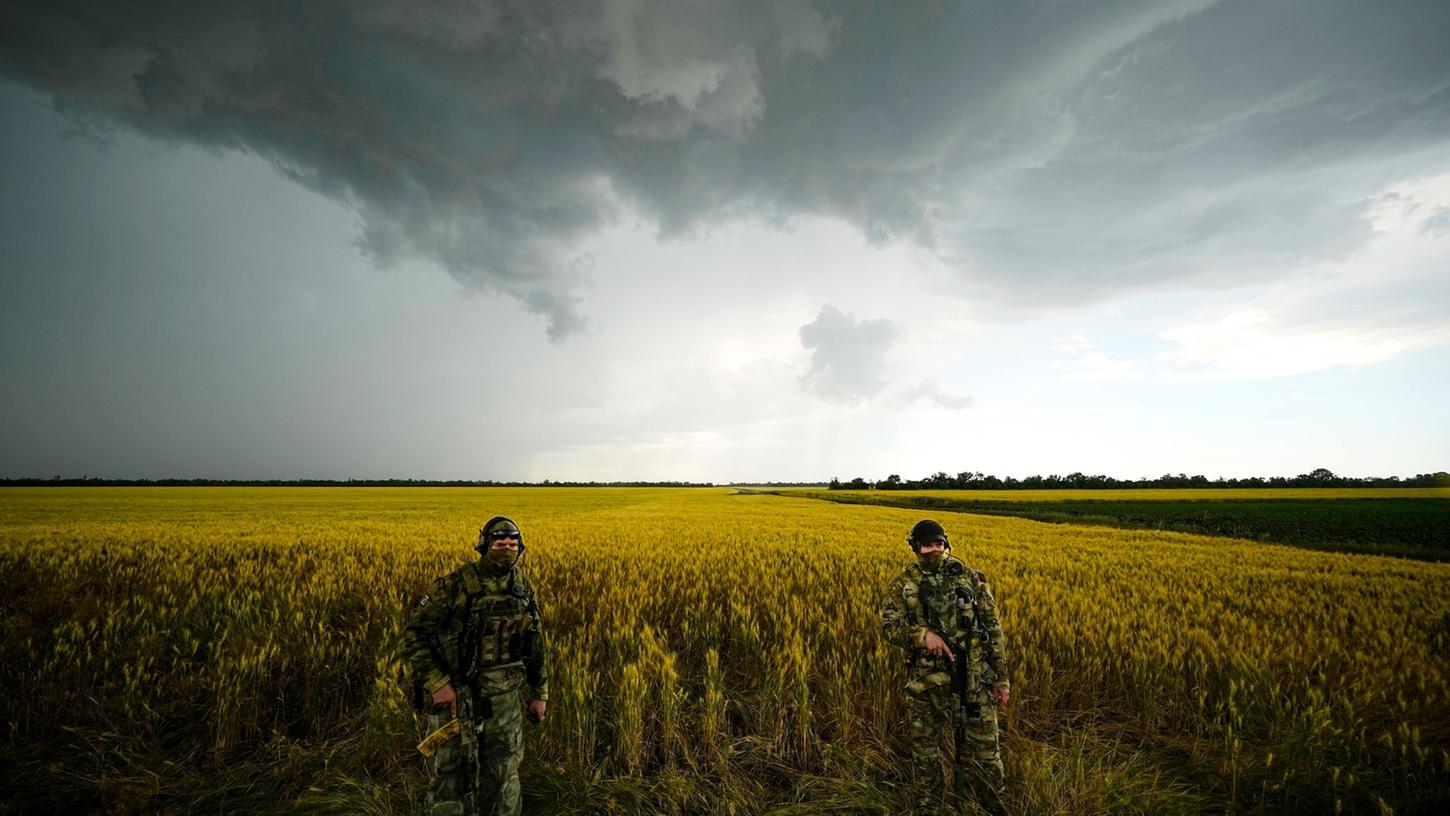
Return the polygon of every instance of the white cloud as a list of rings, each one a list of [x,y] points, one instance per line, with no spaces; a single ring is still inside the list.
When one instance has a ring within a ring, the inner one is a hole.
[[[1431,237],[1438,237],[1441,233],[1439,226],[1450,212],[1450,172],[1408,180],[1390,186],[1382,193],[1373,198],[1366,216],[1377,233],[1408,233],[1417,231]]]
[[[896,406],[902,408],[909,407],[921,401],[925,401],[937,407],[952,410],[959,410],[976,406],[976,400],[968,395],[958,395],[944,391],[935,378],[927,378],[899,392],[893,401]]]
[[[1284,315],[1247,306],[1220,315],[1197,318],[1162,333],[1161,337],[1177,346],[1163,354],[1161,360],[1172,368],[1169,378],[1179,380],[1257,379],[1293,375],[1339,366],[1358,367],[1386,361],[1408,350],[1437,345],[1450,341],[1450,329],[1423,327],[1410,330],[1366,327],[1336,328],[1322,325],[1286,326]]]
[[[1450,241],[1434,228],[1450,203],[1450,173],[1413,177],[1387,186],[1369,199],[1365,216],[1373,237],[1363,250],[1337,263],[1322,264],[1242,294],[1221,297],[1215,305],[1202,307],[1158,334],[1172,346],[1157,358],[1169,379],[1186,380],[1262,379],[1342,367],[1362,367],[1390,360],[1406,352],[1450,344]]]
[[[1054,368],[1062,371],[1067,379],[1089,381],[1134,380],[1143,378],[1144,374],[1140,365],[1135,362],[1113,358],[1101,350],[1083,333],[1079,332],[1060,341],[1059,349],[1065,356],[1053,363]]]

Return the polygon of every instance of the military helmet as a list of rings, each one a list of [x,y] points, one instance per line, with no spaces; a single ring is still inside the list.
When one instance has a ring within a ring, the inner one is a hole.
[[[941,541],[947,549],[951,549],[949,539],[943,527],[936,521],[929,519],[922,519],[913,526],[907,540],[914,552],[920,552],[920,545],[933,541]]]
[[[492,534],[496,532],[511,532],[516,535],[518,542],[518,550],[521,555],[524,551],[524,538],[516,523],[512,520],[503,516],[495,516],[487,521],[479,531],[479,538],[475,549],[482,554],[489,549]]]

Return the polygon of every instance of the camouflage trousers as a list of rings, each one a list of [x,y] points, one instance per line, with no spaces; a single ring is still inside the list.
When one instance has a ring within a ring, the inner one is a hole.
[[[955,812],[970,812],[963,803],[954,801],[952,780],[943,776],[942,747],[944,734],[950,740],[953,736],[953,700],[950,685],[937,685],[907,692],[907,705],[911,739],[912,799],[916,814],[935,814],[940,799],[950,802]],[[961,764],[966,785],[964,795],[990,814],[1003,814],[1001,798],[1004,788],[1004,774],[999,747],[997,712],[989,699],[983,699],[965,712],[965,738],[961,751]],[[949,756],[956,757],[954,744]]]
[[[468,693],[460,693],[460,719],[464,726],[460,733],[441,745],[430,760],[431,776],[425,811],[426,816],[518,816],[521,812],[519,769],[523,755],[524,744],[519,690],[515,690],[473,701]],[[447,724],[450,719],[447,709],[436,709],[426,716],[429,733]],[[491,716],[475,717],[490,712]]]

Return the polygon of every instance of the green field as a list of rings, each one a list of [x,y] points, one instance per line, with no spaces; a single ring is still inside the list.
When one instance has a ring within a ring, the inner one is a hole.
[[[840,502],[1011,516],[1049,522],[1103,525],[1132,529],[1155,529],[1271,542],[1309,548],[1444,561],[1450,560],[1450,490],[1439,488],[1416,489],[1307,489],[1179,490],[857,491],[785,490],[783,494]]]

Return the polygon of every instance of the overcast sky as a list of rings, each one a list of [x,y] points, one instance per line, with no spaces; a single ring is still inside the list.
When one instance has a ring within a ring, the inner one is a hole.
[[[116,3],[12,0],[0,13],[0,476],[805,480],[945,472],[1290,475],[1323,466],[1348,475],[1407,475],[1450,467],[1450,3],[1439,0],[1119,0],[973,0],[961,3],[582,1],[405,1]]]

